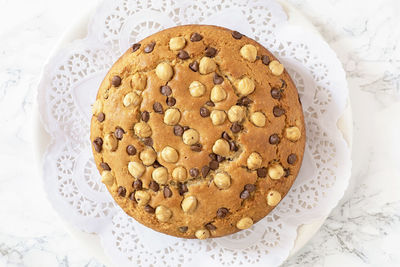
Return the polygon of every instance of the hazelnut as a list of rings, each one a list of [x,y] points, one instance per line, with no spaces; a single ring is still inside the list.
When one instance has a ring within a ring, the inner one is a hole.
[[[148,166],[153,164],[155,161],[157,157],[157,153],[152,149],[151,148],[147,148],[141,152],[139,156],[143,163],[143,164]]]
[[[104,138],[104,148],[110,151],[115,151],[117,149],[118,145],[118,141],[114,135],[113,133],[108,133],[110,134],[106,134]]]
[[[174,163],[178,161],[179,156],[177,151],[173,148],[169,146],[167,146],[162,150],[161,154],[161,158],[165,161],[169,163]]]
[[[220,189],[227,189],[229,188],[231,184],[231,180],[230,176],[226,173],[217,173],[214,178],[213,180],[215,185]]]
[[[194,129],[189,129],[184,132],[182,137],[183,141],[186,145],[193,145],[199,142],[200,137],[198,132]]]
[[[194,212],[197,207],[197,201],[196,197],[192,196],[188,196],[184,198],[181,204],[181,206],[182,210],[186,213],[190,213]]]
[[[237,87],[238,91],[242,96],[246,96],[254,92],[255,88],[255,84],[253,80],[247,77],[243,77],[238,83]]]
[[[137,136],[141,138],[151,137],[152,131],[149,125],[146,123],[142,121],[137,123],[134,126],[134,131]]]
[[[92,107],[92,111],[93,115],[97,115],[96,116],[103,111],[103,103],[99,100],[101,99],[97,99],[93,104]]]
[[[166,184],[166,183],[168,179],[168,170],[164,167],[159,167],[155,169],[154,169],[152,173],[152,179],[159,184]]]
[[[227,94],[226,92],[221,85],[216,85],[212,88],[211,92],[211,96],[210,97],[211,101],[215,103],[225,100],[227,96]]]
[[[214,126],[215,125],[220,125],[224,123],[226,119],[226,115],[224,111],[218,110],[213,110],[210,115],[211,120]]]
[[[244,118],[246,114],[245,109],[242,107],[237,105],[233,105],[228,111],[228,118],[230,122],[241,122]]]
[[[164,119],[164,123],[171,126],[176,125],[179,121],[181,117],[180,111],[179,110],[174,108],[170,108],[165,111]]]
[[[166,63],[167,62],[163,62],[158,64],[155,71],[157,76],[162,80],[165,81],[170,81],[173,75],[173,69],[170,64]]]
[[[103,171],[101,174],[102,180],[101,178],[101,182],[105,184],[105,185],[112,186],[114,184],[115,178],[110,171]]]
[[[244,217],[238,221],[236,225],[237,228],[243,230],[243,229],[247,229],[251,227],[253,224],[253,220],[249,217]]]
[[[230,151],[230,146],[228,142],[224,139],[218,139],[214,144],[212,148],[212,151],[216,154],[223,156],[228,156]]]
[[[266,123],[266,116],[261,112],[255,112],[250,116],[250,120],[255,126],[260,127],[264,127]]]
[[[172,176],[175,180],[179,181],[183,182],[182,181],[186,180],[187,176],[187,171],[185,167],[179,166],[175,168],[172,173]]]
[[[247,160],[247,167],[252,170],[254,170],[260,168],[262,163],[262,158],[260,154],[256,152],[252,152],[254,153],[251,153]]]
[[[201,230],[197,230],[195,233],[196,238],[201,239],[199,240],[203,240],[206,239],[210,237],[210,232],[206,229],[199,229]]]
[[[298,141],[300,139],[301,135],[301,133],[298,127],[294,126],[293,127],[289,127],[285,129],[285,137],[289,140],[293,142]]]
[[[135,199],[138,204],[138,205],[142,206],[146,206],[150,200],[151,196],[150,195],[147,191],[139,190],[137,191],[136,191],[134,195]]]
[[[133,177],[138,179],[139,178],[143,175],[146,169],[146,168],[142,163],[136,162],[129,162],[128,167],[128,171]]]
[[[194,97],[200,97],[204,95],[206,89],[204,85],[198,81],[193,81],[189,86],[189,90],[190,94]]]
[[[276,60],[274,60],[269,63],[269,68],[271,71],[273,75],[278,76],[282,74],[284,70],[284,66]]]
[[[131,83],[131,87],[135,90],[143,91],[146,87],[147,83],[147,78],[144,74],[136,73],[132,76]]]
[[[126,94],[124,98],[123,99],[123,105],[126,107],[131,106],[129,105],[138,106],[140,104],[141,100],[141,96],[140,96],[136,93],[135,92],[131,92],[131,93]]]
[[[212,58],[207,57],[203,57],[200,61],[199,66],[199,70],[200,74],[207,74],[212,72],[215,71],[217,66],[215,62]]]
[[[185,47],[186,41],[184,37],[172,37],[169,42],[169,46],[170,50],[174,50],[174,51],[183,49]]]
[[[275,180],[279,179],[284,175],[284,171],[283,167],[279,164],[276,163],[271,165],[268,168],[268,174],[270,178]]]
[[[157,207],[155,211],[156,217],[159,221],[163,222],[167,222],[172,216],[172,211],[168,208],[164,206],[161,205]]]
[[[280,193],[274,190],[270,190],[267,195],[267,204],[270,206],[275,206],[281,201],[281,197],[282,198]]]
[[[253,45],[249,44],[245,44],[240,50],[240,55],[247,60],[251,62],[254,62],[256,60],[257,54],[257,48]]]

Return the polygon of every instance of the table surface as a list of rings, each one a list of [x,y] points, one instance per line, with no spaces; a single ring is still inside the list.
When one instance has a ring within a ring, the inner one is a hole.
[[[344,198],[332,212],[320,230],[310,242],[282,266],[379,266],[400,266],[399,240],[400,236],[400,170],[400,45],[400,29],[397,24],[400,13],[400,0],[287,0],[309,19],[338,55],[347,73],[354,123],[352,180]],[[52,49],[73,20],[77,18],[98,0],[12,0],[0,0],[0,129],[0,204],[0,266],[103,266],[100,260],[93,258],[66,232],[62,221],[51,207],[44,194],[35,155],[34,132],[36,120],[34,116],[36,89],[41,69]]]

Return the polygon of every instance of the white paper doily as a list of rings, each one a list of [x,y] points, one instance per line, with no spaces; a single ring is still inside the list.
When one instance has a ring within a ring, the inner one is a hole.
[[[342,196],[348,182],[351,164],[349,150],[336,124],[344,110],[348,93],[344,72],[336,56],[320,38],[297,27],[288,26],[286,15],[278,4],[272,1],[187,1],[179,3],[169,0],[140,2],[127,0],[115,1],[110,0],[101,4],[95,13],[86,38],[72,43],[54,56],[46,66],[39,88],[38,100],[43,124],[53,140],[45,155],[44,170],[44,183],[49,198],[55,208],[64,218],[84,231],[97,233],[101,238],[104,251],[119,265],[179,265],[202,266],[206,264],[221,265],[278,265],[287,257],[295,239],[298,226],[327,215]],[[228,237],[204,241],[178,239],[157,233],[137,223],[116,206],[103,185],[93,162],[89,139],[90,105],[94,100],[99,85],[112,63],[134,42],[161,29],[177,25],[191,23],[214,24],[238,30],[258,41],[269,49],[285,64],[297,86],[300,93],[306,120],[307,144],[302,169],[289,194],[271,214],[250,229]]]

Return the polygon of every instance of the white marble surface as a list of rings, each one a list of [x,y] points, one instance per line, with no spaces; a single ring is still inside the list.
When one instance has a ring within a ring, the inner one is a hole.
[[[398,26],[400,13],[400,0],[288,0],[314,24],[338,55],[347,73],[354,119],[354,131],[353,172],[351,184],[344,198],[309,244],[287,262],[283,266],[400,266],[400,191],[400,45],[400,30]],[[34,152],[34,100],[41,67],[64,30],[89,7],[99,0],[82,1],[76,0],[0,0],[0,133],[0,204],[0,266],[102,266],[100,260],[91,258],[81,245],[66,233],[63,223],[52,209],[47,201],[43,191]]]

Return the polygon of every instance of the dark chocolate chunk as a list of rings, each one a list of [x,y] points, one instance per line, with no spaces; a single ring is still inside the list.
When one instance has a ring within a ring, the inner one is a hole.
[[[100,165],[101,166],[103,170],[108,171],[112,170],[111,169],[110,166],[106,163],[105,162],[101,162]]]
[[[212,231],[217,229],[218,228],[211,223],[207,223],[205,226],[206,229]]]
[[[211,47],[207,47],[205,51],[205,56],[207,57],[211,57],[209,58],[215,57],[216,53],[217,55],[217,50],[215,48]]]
[[[275,117],[279,117],[285,114],[285,110],[282,108],[278,106],[275,106],[273,109],[273,113]]]
[[[222,207],[223,208],[219,208],[217,211],[217,216],[218,218],[222,218],[226,217],[229,212],[230,211],[226,208]]]
[[[99,122],[103,122],[105,119],[105,114],[102,112],[100,112],[97,117],[97,119]]]
[[[214,160],[212,160],[209,164],[210,169],[215,170],[219,168],[219,164],[218,161]]]
[[[269,138],[269,143],[274,145],[279,143],[280,141],[280,136],[279,138],[278,134],[272,134]]]
[[[103,142],[102,138],[98,137],[93,141],[93,145],[96,152],[100,153],[102,149]]]
[[[163,95],[168,96],[172,94],[172,89],[167,85],[163,85],[165,86],[161,86],[160,89],[160,93]]]
[[[199,69],[199,63],[196,61],[193,62],[189,64],[189,67],[192,71],[197,72]]]
[[[271,94],[272,98],[277,99],[279,100],[281,97],[281,93],[280,89],[276,88],[272,88],[271,90]]]
[[[261,60],[263,64],[268,65],[269,65],[270,61],[269,57],[267,55],[263,55],[262,57],[261,55]]]
[[[143,143],[148,146],[153,146],[153,139],[151,137],[147,137],[143,139]]]
[[[123,138],[123,134],[125,134],[125,131],[120,127],[116,127],[116,129],[114,133],[114,137],[115,135],[116,139],[121,140]]]
[[[167,105],[170,106],[174,106],[176,103],[176,99],[173,97],[167,97],[166,102]]]
[[[238,122],[234,122],[230,128],[233,133],[237,133],[241,131],[242,129],[242,124],[241,126]]]
[[[136,154],[136,152],[137,152],[135,147],[132,145],[128,145],[126,148],[126,150],[127,154],[132,156]]]
[[[166,198],[170,198],[172,196],[172,192],[170,188],[167,186],[165,186],[163,192],[164,197]]]
[[[203,36],[196,32],[192,34],[190,38],[191,41],[193,42],[197,42],[203,39]]]
[[[153,51],[156,44],[155,42],[153,42],[149,43],[144,49],[144,52],[147,53],[151,53]]]
[[[224,80],[222,76],[221,76],[216,73],[215,72],[213,79],[214,84],[222,84]]]
[[[136,43],[132,45],[132,52],[134,52],[138,50],[141,46],[141,44],[140,43]]]
[[[243,190],[240,194],[240,198],[242,199],[246,199],[249,198],[250,194],[251,193],[247,190]]]
[[[185,60],[191,57],[189,55],[185,50],[180,50],[178,53],[177,57],[180,59]]]
[[[291,154],[288,156],[287,161],[289,164],[294,165],[297,161],[297,155],[292,153],[293,154]]]
[[[144,208],[145,211],[152,214],[155,213],[155,209],[149,205],[146,205]]]
[[[255,191],[256,190],[256,186],[253,184],[246,184],[244,187],[244,189],[251,193]]]
[[[200,152],[202,149],[202,145],[198,143],[197,144],[191,145],[191,150],[195,152]]]
[[[203,107],[201,107],[200,110],[200,114],[202,117],[206,117],[210,116],[210,112],[207,108]]]
[[[120,86],[122,80],[120,76],[114,76],[112,79],[112,85],[116,87]]]
[[[162,103],[156,102],[153,104],[153,110],[157,113],[163,114],[163,108],[161,104]]]
[[[188,228],[187,226],[182,226],[177,229],[182,233],[183,233],[187,232]]]
[[[243,35],[244,34],[239,33],[241,32],[236,31],[232,31],[232,37],[235,39],[241,39]]]
[[[182,136],[184,132],[184,130],[182,126],[180,125],[175,125],[173,128],[174,135],[178,136]]]
[[[208,166],[203,166],[201,170],[201,172],[204,179],[208,174],[210,171],[210,167]]]
[[[139,179],[135,180],[132,184],[132,187],[136,190],[141,190],[142,188],[142,184],[143,184],[141,180]]]
[[[150,115],[148,111],[143,111],[141,114],[141,120],[145,122],[148,122],[150,117]]]
[[[261,178],[265,178],[267,175],[267,169],[264,167],[257,169],[257,176]]]
[[[121,186],[119,186],[117,191],[117,195],[123,197],[127,196],[126,195],[126,188]]]
[[[159,191],[159,184],[157,182],[153,181],[151,181],[149,185],[149,188],[155,192]]]
[[[192,168],[189,170],[189,174],[193,177],[195,178],[199,176],[199,172],[200,173],[198,168]]]

